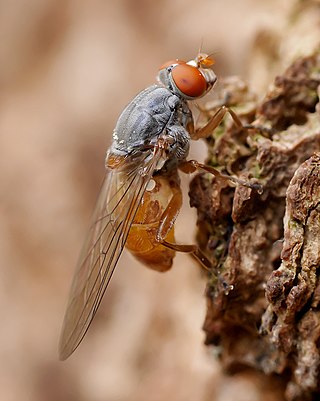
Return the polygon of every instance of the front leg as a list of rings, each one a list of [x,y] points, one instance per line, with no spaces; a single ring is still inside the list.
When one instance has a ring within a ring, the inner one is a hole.
[[[192,129],[191,132],[191,137],[194,141],[195,140],[202,138],[206,138],[219,126],[226,114],[227,113],[229,113],[234,122],[239,129],[245,128],[237,115],[233,110],[226,106],[223,106],[218,109],[205,126],[196,130]]]
[[[275,133],[275,130],[272,128],[265,127],[261,125],[253,123],[251,124],[247,124],[243,125],[237,114],[230,108],[224,105],[220,107],[210,119],[204,127],[196,129],[192,126],[189,131],[192,139],[195,140],[209,137],[212,133],[220,124],[224,118],[227,113],[229,113],[236,126],[240,129],[248,130],[253,129],[266,133],[267,135],[271,135]]]

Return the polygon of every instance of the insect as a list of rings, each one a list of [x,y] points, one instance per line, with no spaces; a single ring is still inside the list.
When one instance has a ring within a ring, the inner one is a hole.
[[[204,96],[214,85],[217,79],[212,69],[213,60],[205,54],[199,53],[196,58],[188,62],[176,60],[165,63],[159,70],[158,83],[145,89],[137,95],[121,113],[113,133],[113,141],[106,157],[106,174],[97,203],[87,240],[84,245],[73,281],[62,330],[59,346],[60,359],[65,360],[77,348],[87,331],[96,313],[122,251],[125,246],[139,260],[154,270],[163,271],[170,269],[176,251],[192,253],[205,267],[210,267],[210,262],[195,245],[176,244],[174,238],[174,224],[182,204],[182,196],[177,168],[187,173],[200,169],[210,172],[218,178],[231,180],[241,184],[249,185],[234,177],[225,177],[212,168],[201,164],[193,160],[186,161],[191,140],[208,136],[220,123],[226,112],[230,113],[236,123],[242,125],[235,114],[225,107],[221,107],[203,128],[196,130],[188,102]]]

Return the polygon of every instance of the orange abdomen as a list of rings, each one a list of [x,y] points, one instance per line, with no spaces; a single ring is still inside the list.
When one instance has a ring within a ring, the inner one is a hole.
[[[157,234],[162,214],[167,207],[173,194],[170,184],[167,178],[163,176],[156,176],[151,179],[135,217],[132,225],[130,229],[126,244],[126,248],[140,261],[148,267],[158,271],[166,271],[171,268],[174,256],[175,256],[175,251],[160,244],[156,239]],[[174,242],[174,228],[172,228],[166,238],[167,242]]]

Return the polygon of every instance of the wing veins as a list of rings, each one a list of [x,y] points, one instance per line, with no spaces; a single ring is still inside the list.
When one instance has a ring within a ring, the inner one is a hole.
[[[116,192],[109,196],[112,184],[124,171],[117,172],[105,179],[105,183],[100,193],[107,198],[98,198],[96,216],[103,212],[119,193],[124,190],[124,192],[111,211],[96,219],[91,226],[87,244],[88,248],[87,255],[79,266],[74,278],[71,295],[65,318],[60,344],[60,357],[65,360],[78,346],[86,333],[97,311],[114,271],[115,267],[124,247],[132,222],[137,211],[147,185],[158,162],[163,153],[160,147],[155,146],[153,150],[139,160],[135,160],[137,167],[127,172],[129,180],[121,182]],[[120,212],[118,224],[116,219],[110,217],[119,208]],[[78,291],[80,282],[85,278],[85,282]],[[96,254],[97,256],[93,262],[88,259]],[[134,186],[137,191],[132,193],[128,192]],[[121,211],[126,210],[125,217],[121,216]],[[106,238],[102,245],[101,239],[105,236]],[[85,277],[86,270],[89,270],[89,275]],[[97,275],[91,283],[93,274]],[[109,220],[103,225],[104,218]],[[85,301],[82,306],[81,298]],[[89,245],[93,239],[93,245]]]
[[[115,206],[112,210],[112,211],[95,220],[93,224],[91,226],[92,230],[99,222],[101,224],[103,220],[109,217],[115,210],[119,205],[124,197],[126,196],[129,189],[133,182],[135,177],[133,177],[133,179],[123,195],[121,197]],[[104,233],[108,227],[108,225],[114,223],[114,221],[110,219],[110,220],[105,226],[105,227],[92,245],[90,250],[89,250],[87,255],[81,264],[82,265],[86,262],[87,258],[89,258],[91,253],[94,249]],[[117,196],[115,194],[113,197]]]
[[[100,271],[101,271],[102,266],[105,262],[106,256],[110,249],[113,244],[114,239],[118,231],[122,225],[127,226],[126,229],[122,231],[122,236],[121,233],[117,239],[116,237],[116,242],[114,246],[114,249],[112,253],[109,258],[109,262],[105,270],[103,278],[100,285],[99,290],[95,298],[94,305],[99,301],[99,293],[103,286],[105,278],[108,274],[111,263],[112,264],[114,256],[116,252],[118,245],[122,238],[125,241],[122,241],[122,247],[123,247],[127,237],[128,233],[127,227],[130,229],[131,224],[129,222],[128,215],[130,215],[132,209],[132,205],[134,206],[137,202],[138,198],[139,198],[142,191],[142,186],[139,190],[138,195],[136,196],[130,201],[130,205],[127,210],[126,216],[116,228],[112,236],[112,238],[107,248],[104,252],[105,256],[103,263],[101,264]],[[93,284],[86,303],[84,309],[86,308],[86,305],[91,297],[96,283],[99,277],[97,274],[97,277]],[[94,264],[94,268],[99,261],[100,252]],[[104,250],[108,240],[107,238],[103,247]],[[94,270],[93,268],[90,274],[89,277],[90,278]],[[126,191],[127,192],[130,187],[129,185]],[[102,234],[99,237],[101,240]],[[133,220],[134,216],[133,214],[132,218]],[[96,243],[99,241],[97,239]],[[100,305],[98,303],[97,307]],[[123,200],[124,194],[122,198]],[[112,275],[111,273],[110,279]],[[82,313],[80,317],[82,317]]]

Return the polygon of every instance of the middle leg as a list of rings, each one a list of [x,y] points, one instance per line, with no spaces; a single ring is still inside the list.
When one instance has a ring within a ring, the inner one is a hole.
[[[200,163],[195,160],[190,160],[183,162],[179,165],[179,169],[185,173],[189,174],[194,172],[198,170],[202,170],[207,172],[215,176],[219,181],[219,179],[225,182],[232,182],[236,184],[245,186],[256,190],[260,193],[262,193],[263,189],[261,185],[257,183],[250,183],[249,181],[243,180],[231,175],[224,174],[220,172],[216,169],[210,166]]]

